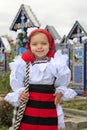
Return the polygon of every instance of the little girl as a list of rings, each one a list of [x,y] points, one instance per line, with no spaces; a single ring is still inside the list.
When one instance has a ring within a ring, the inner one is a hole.
[[[68,58],[66,55],[62,55],[61,51],[59,51],[55,52],[55,45],[54,40],[49,32],[43,29],[34,29],[29,36],[30,43],[29,43],[27,52],[23,53],[22,56],[18,56],[14,61],[15,62],[10,63],[11,72],[10,79],[10,84],[13,91],[13,92],[8,94],[5,98],[5,100],[9,102],[13,105],[17,107],[18,106],[23,102],[27,100],[28,100],[24,114],[18,130],[58,130],[61,128],[65,128],[64,120],[64,116],[61,105],[60,104],[61,100],[65,100],[70,99],[76,96],[76,94],[74,90],[67,88],[68,85],[70,81],[71,75],[70,69],[68,68],[67,63]],[[24,92],[25,87],[24,84],[26,73],[26,62],[30,62],[29,84],[29,92],[27,93]]]

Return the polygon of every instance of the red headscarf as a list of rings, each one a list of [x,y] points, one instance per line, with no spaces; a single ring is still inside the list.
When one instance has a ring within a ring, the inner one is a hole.
[[[49,53],[48,51],[47,57],[52,58],[50,57],[54,57],[55,49],[55,44],[54,40],[52,36],[47,30],[43,29],[36,29],[32,31],[29,36],[29,41],[33,35],[37,32],[39,32],[44,33],[47,37],[49,41],[49,45],[50,49],[49,47]],[[28,43],[27,51],[22,54],[22,57],[25,62],[34,62],[35,58],[31,51],[30,46]]]

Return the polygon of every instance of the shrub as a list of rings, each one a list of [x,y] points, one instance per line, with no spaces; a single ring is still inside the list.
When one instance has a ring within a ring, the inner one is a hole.
[[[8,130],[10,128],[7,126],[0,126],[0,130]]]
[[[5,72],[4,71],[4,76],[0,76],[0,94],[5,93],[7,93],[11,90],[9,82],[10,82],[9,79],[10,71],[9,70]]]
[[[0,125],[6,125],[11,126],[12,122],[13,110],[13,106],[9,104],[9,103],[4,100],[0,100]]]

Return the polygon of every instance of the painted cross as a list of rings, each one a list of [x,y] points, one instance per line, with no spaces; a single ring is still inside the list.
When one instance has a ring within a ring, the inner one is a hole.
[[[18,12],[12,23],[10,27],[10,30],[15,31],[19,30],[17,29],[27,30],[27,28],[34,27],[35,27],[39,28],[40,26],[40,24],[35,15],[30,7],[31,6],[29,6],[22,4],[20,7]]]

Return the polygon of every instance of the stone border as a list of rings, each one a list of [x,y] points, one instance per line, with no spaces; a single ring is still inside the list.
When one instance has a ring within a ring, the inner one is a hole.
[[[83,116],[81,117],[87,117],[87,111],[80,110],[76,109],[64,108],[63,109],[65,114],[75,115],[76,116],[81,116],[79,117]]]

